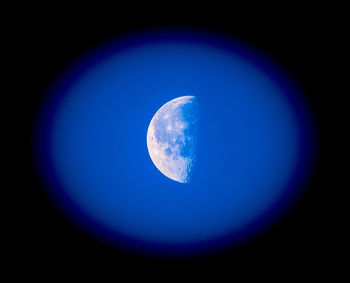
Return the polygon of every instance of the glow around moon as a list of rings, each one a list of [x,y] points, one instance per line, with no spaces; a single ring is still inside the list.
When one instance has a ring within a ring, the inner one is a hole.
[[[196,158],[197,151],[198,135],[199,105],[195,96],[183,96],[172,100],[163,105],[155,114],[150,123],[147,134],[147,145],[150,156],[155,166],[166,176],[171,179],[182,183],[186,183],[190,181],[191,175]]]

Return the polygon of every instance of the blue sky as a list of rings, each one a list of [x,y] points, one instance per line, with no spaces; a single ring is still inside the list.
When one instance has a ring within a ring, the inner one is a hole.
[[[47,174],[51,176],[48,188],[60,208],[74,221],[96,236],[113,244],[139,249],[170,251],[181,246],[183,250],[190,250],[195,246],[205,249],[206,245],[218,246],[225,242],[233,244],[239,238],[243,238],[264,226],[280,215],[299,188],[298,180],[307,165],[302,162],[301,157],[308,153],[309,137],[305,134],[308,130],[308,110],[296,89],[273,63],[248,49],[242,44],[212,35],[176,32],[164,34],[157,33],[133,37],[109,44],[107,48],[97,49],[84,57],[65,75],[65,80],[50,94],[39,119],[38,154]],[[155,112],[165,103],[178,96],[195,95],[198,100],[201,116],[198,161],[190,184],[182,184],[171,180],[158,171],[149,157],[146,141],[147,128]]]

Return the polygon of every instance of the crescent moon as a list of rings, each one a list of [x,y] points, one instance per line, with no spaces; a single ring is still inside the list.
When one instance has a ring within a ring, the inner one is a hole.
[[[190,181],[197,154],[198,134],[199,106],[195,96],[183,96],[174,99],[163,105],[154,115],[149,125],[147,133],[147,143],[148,151],[152,161],[159,171],[172,180],[182,183],[187,183]]]

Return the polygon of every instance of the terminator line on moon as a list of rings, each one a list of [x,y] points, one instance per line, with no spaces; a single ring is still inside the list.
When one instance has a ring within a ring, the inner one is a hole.
[[[195,96],[183,96],[174,99],[166,103],[156,112],[149,125],[147,133],[147,145],[150,156],[154,164],[164,175],[173,180],[182,183],[189,183],[196,159],[197,151],[198,135],[199,106]]]

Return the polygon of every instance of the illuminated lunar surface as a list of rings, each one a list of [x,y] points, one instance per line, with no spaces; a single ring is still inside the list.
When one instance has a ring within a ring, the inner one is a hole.
[[[183,96],[172,100],[163,105],[155,114],[150,123],[147,134],[147,145],[150,156],[154,164],[164,175],[173,180],[182,183],[189,183],[197,155],[198,131],[199,109],[196,97],[192,96]]]

